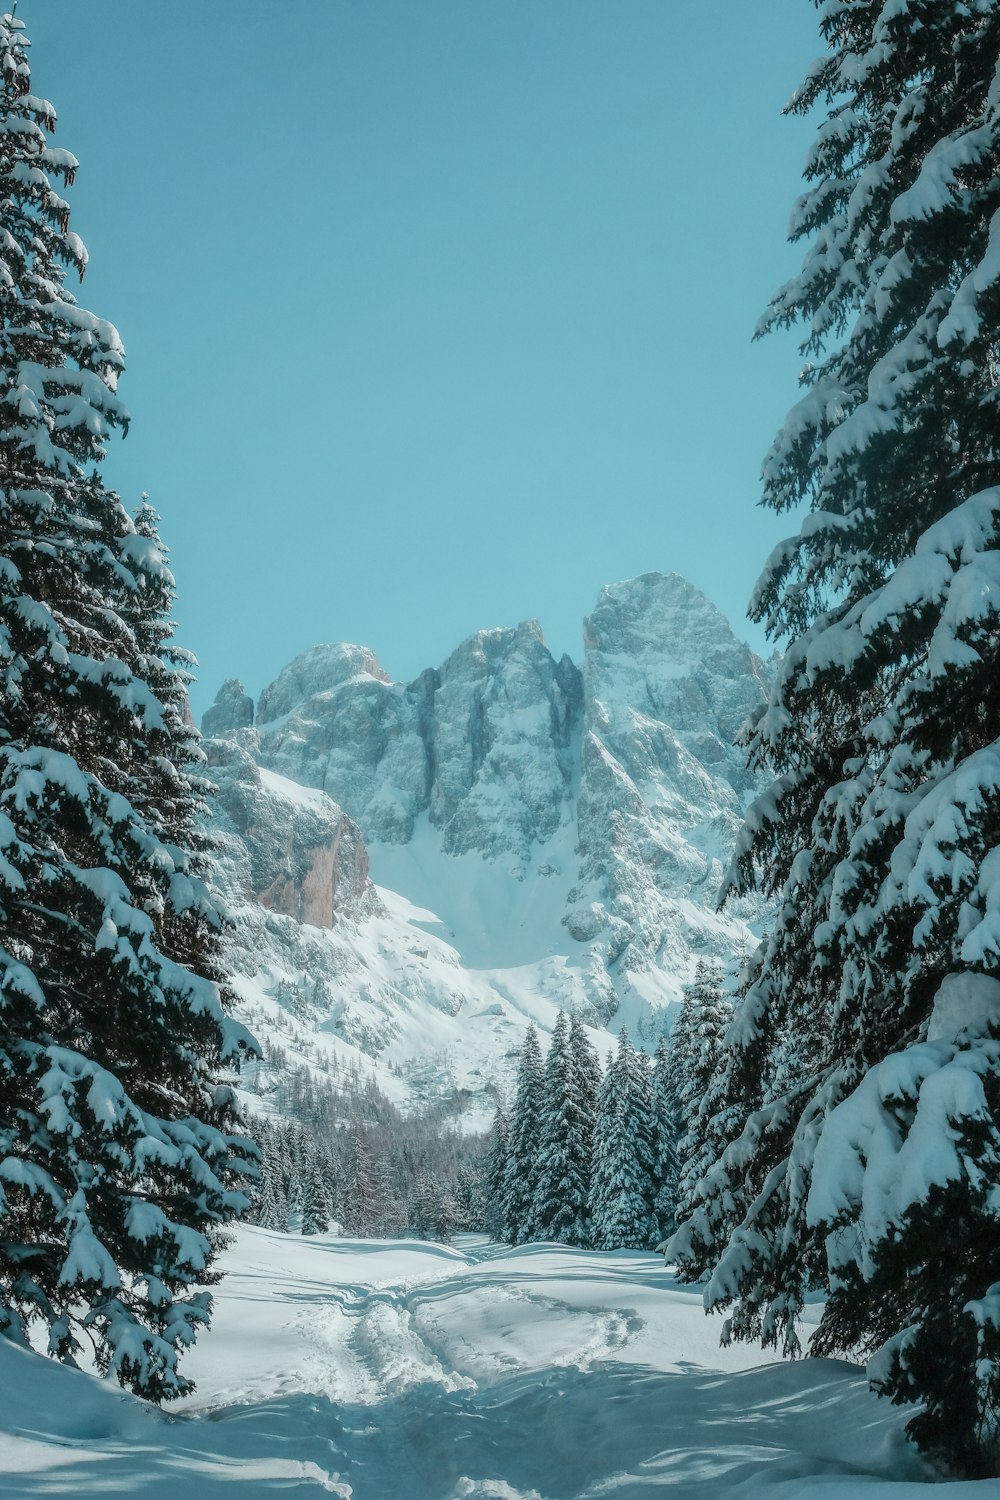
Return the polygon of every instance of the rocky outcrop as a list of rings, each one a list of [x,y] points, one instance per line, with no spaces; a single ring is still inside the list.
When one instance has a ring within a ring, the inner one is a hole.
[[[555,663],[535,621],[510,629],[483,630],[462,644],[439,669],[428,670],[409,685],[391,684],[371,653],[354,646],[322,646],[296,659],[262,695],[257,714],[260,763],[305,785],[322,789],[355,817],[369,840],[405,844],[422,813],[440,832],[445,853],[478,852],[491,859],[506,857],[524,869],[536,844],[572,818],[577,747],[582,704],[580,671],[566,658]]]
[[[734,742],[740,727],[766,694],[767,669],[754,653],[736,638],[723,614],[696,588],[678,575],[649,574],[604,589],[584,628],[584,715],[578,819],[579,880],[570,894],[566,924],[577,941],[604,940],[608,967],[619,965],[634,975],[656,967],[687,973],[694,954],[733,958],[733,945],[746,946],[728,920],[714,912],[719,888],[754,780]]]
[[[378,900],[369,878],[367,850],[358,826],[322,792],[308,791],[258,766],[253,754],[257,739],[252,734],[208,741],[209,770],[217,788],[214,825],[217,836],[228,837],[230,899],[237,894],[243,903],[253,900],[266,909],[295,918],[299,923],[331,929],[342,914],[356,919],[378,909]]]
[[[273,722],[291,713],[296,713],[306,704],[315,699],[321,700],[345,684],[362,684],[368,680],[384,683],[389,681],[371,650],[365,647],[342,643],[315,646],[294,659],[262,693],[258,707],[257,717],[259,722]]]
[[[225,681],[216,696],[214,702],[203,716],[202,731],[206,738],[222,737],[252,726],[254,719],[254,702],[246,692],[241,681],[233,678]]]

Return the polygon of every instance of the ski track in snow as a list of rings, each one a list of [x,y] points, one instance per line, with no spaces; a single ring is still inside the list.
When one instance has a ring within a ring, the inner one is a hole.
[[[996,1482],[936,1484],[901,1438],[904,1415],[872,1397],[858,1368],[840,1361],[761,1362],[759,1349],[718,1350],[718,1321],[704,1319],[697,1289],[680,1287],[655,1256],[625,1252],[603,1255],[548,1245],[510,1249],[464,1240],[460,1249],[411,1241],[387,1243],[292,1237],[243,1228],[227,1256],[229,1273],[218,1292],[215,1328],[187,1358],[200,1390],[171,1414],[158,1413],[112,1388],[0,1341],[0,1495],[6,1500],[123,1495],[153,1500],[260,1500],[288,1490],[362,1500],[647,1500],[658,1494],[678,1500],[799,1500],[931,1500],[997,1500]]]

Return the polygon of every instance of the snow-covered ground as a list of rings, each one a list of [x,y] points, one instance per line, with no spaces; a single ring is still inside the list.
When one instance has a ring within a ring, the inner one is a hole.
[[[652,1496],[840,1500],[959,1500],[998,1495],[997,1481],[927,1487],[930,1477],[903,1442],[901,1413],[871,1397],[858,1367],[837,1361],[761,1362],[759,1351],[718,1349],[718,1322],[704,1319],[697,1293],[679,1286],[655,1256],[626,1252],[599,1254],[546,1246],[503,1249],[467,1238],[458,1245],[292,1238],[249,1227],[238,1232],[218,1296],[216,1324],[186,1362],[199,1391],[183,1405],[163,1414],[102,1383],[0,1341],[0,1494],[7,1500],[121,1495],[193,1500],[252,1500],[290,1490],[373,1500],[643,1500]]]

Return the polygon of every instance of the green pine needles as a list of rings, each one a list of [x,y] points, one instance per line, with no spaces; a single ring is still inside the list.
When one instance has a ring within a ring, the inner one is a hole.
[[[238,1132],[234,1095],[221,1072],[248,1039],[225,1015],[218,982],[220,920],[204,884],[201,753],[187,718],[185,656],[170,646],[173,582],[150,506],[132,519],[98,474],[107,438],[129,420],[117,391],[124,355],[115,327],[78,306],[65,284],[68,269],[83,273],[87,256],[55,184],[71,184],[78,163],[47,140],[56,123],[52,106],[32,93],[23,24],[0,17],[0,692],[0,1327],[15,1337],[31,1324],[47,1327],[49,1352],[70,1363],[80,1351],[137,1393],[159,1401],[188,1391],[177,1356],[210,1318],[213,1263],[224,1225],[247,1205],[239,1186],[257,1153]]]
[[[802,270],[775,298],[759,329],[804,324],[802,393],[764,462],[764,503],[779,512],[806,505],[800,529],[767,560],[750,614],[790,641],[770,701],[747,734],[750,759],[774,780],[750,810],[730,884],[763,889],[776,899],[776,921],[749,970],[715,1076],[717,1148],[670,1249],[689,1276],[709,1275],[707,1301],[730,1310],[730,1333],[797,1347],[796,1318],[809,1285],[831,1292],[814,1349],[869,1352],[872,1383],[893,1400],[922,1406],[909,1431],[932,1457],[967,1474],[1000,1474],[1000,1072],[1000,393],[997,333],[1000,323],[1000,5],[994,0],[824,0],[820,23],[827,48],[788,108],[821,115],[790,234],[807,245]]]

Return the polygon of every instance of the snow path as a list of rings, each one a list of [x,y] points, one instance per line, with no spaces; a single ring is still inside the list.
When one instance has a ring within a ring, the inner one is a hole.
[[[200,1388],[188,1402],[163,1415],[103,1384],[0,1342],[0,1495],[5,1500],[126,1495],[161,1500],[261,1500],[287,1490],[375,1500],[642,1500],[660,1494],[678,1500],[798,1500],[931,1500],[996,1500],[997,1483],[936,1485],[901,1441],[902,1415],[871,1396],[857,1367],[837,1361],[766,1362],[757,1350],[719,1350],[717,1321],[704,1319],[697,1292],[679,1286],[656,1257],[625,1252],[604,1255],[539,1245],[512,1250],[463,1241],[462,1246],[290,1237],[244,1228],[227,1256],[229,1274],[219,1290],[215,1329],[190,1355],[186,1367]]]

